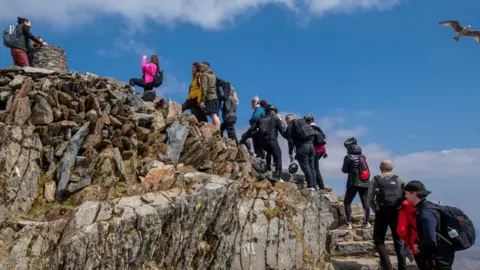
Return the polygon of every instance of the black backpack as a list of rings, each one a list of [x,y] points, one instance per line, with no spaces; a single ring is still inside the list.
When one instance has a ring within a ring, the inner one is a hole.
[[[153,87],[156,88],[162,85],[163,81],[163,70],[159,70],[157,67],[157,71],[153,79],[152,84]]]
[[[451,245],[452,245],[455,251],[460,251],[468,249],[475,244],[476,235],[475,228],[470,218],[460,209],[456,207],[439,205],[432,203],[433,207],[426,210],[433,209],[435,210],[434,214],[437,218],[437,221],[440,220],[439,225],[437,227],[439,238]],[[435,212],[439,213],[435,214]]]
[[[231,90],[231,86],[229,82],[221,79],[217,77],[216,82],[217,95],[218,99],[220,102],[228,100]]]
[[[313,143],[315,146],[322,146],[326,145],[326,139],[324,133],[320,132],[320,128],[315,126],[313,128],[315,132],[314,136]]]
[[[262,136],[266,138],[269,134],[271,129],[270,125],[271,123],[271,116],[266,115],[264,116],[263,116],[258,120],[259,132]]]
[[[376,193],[375,201],[379,206],[380,208],[387,207],[399,207],[402,201],[403,196],[403,192],[401,184],[397,180],[399,176],[393,175],[390,179],[390,177],[383,178],[378,175],[374,177],[378,184],[378,190]]]
[[[6,47],[11,48],[17,44],[18,42],[19,37],[18,30],[18,25],[10,25],[4,30],[3,35],[3,43]]]
[[[296,119],[298,120],[294,120],[294,126],[296,134],[300,140],[304,140],[313,139],[311,138],[315,135],[315,131],[310,124],[309,124],[303,119]]]

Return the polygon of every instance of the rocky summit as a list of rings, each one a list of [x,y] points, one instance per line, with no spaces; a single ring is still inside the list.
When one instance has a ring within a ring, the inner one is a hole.
[[[352,238],[364,237],[358,241],[352,241],[338,227],[344,218],[338,199],[331,193],[305,196],[298,191],[296,184],[288,182],[273,184],[260,178],[247,151],[230,140],[222,137],[212,124],[198,122],[193,116],[182,113],[180,105],[162,98],[147,103],[128,85],[112,78],[105,78],[89,73],[80,73],[58,69],[29,68],[8,68],[0,70],[0,269],[378,269],[378,261],[372,255],[369,233],[356,228]],[[359,255],[367,262],[362,266]]]

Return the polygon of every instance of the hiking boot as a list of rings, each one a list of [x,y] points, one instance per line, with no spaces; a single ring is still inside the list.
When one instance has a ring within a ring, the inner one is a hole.
[[[370,229],[372,227],[370,223],[364,223],[362,227],[364,229]]]
[[[351,223],[347,223],[347,228],[348,230],[352,230],[353,228]]]

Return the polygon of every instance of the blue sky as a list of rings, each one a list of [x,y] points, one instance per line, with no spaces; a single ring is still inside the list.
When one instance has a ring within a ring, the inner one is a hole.
[[[454,31],[437,23],[442,20],[457,19],[480,30],[480,2],[473,0],[425,0],[421,1],[383,0],[368,0],[348,5],[349,1],[312,0],[310,4],[299,4],[299,0],[253,0],[243,3],[207,0],[192,1],[188,5],[182,1],[148,0],[138,4],[126,1],[105,0],[101,3],[92,0],[82,1],[74,0],[59,4],[52,0],[0,0],[0,22],[5,26],[19,16],[30,17],[33,22],[32,33],[43,36],[46,42],[62,47],[67,51],[70,69],[90,72],[123,80],[140,76],[140,61],[143,54],[159,54],[167,80],[160,90],[164,95],[182,103],[185,98],[191,78],[190,66],[193,61],[208,60],[219,77],[230,80],[236,88],[241,102],[238,114],[238,129],[244,129],[251,114],[249,100],[256,94],[278,107],[280,111],[300,114],[313,113],[328,132],[330,157],[322,164],[327,178],[340,194],[344,185],[344,176],[338,171],[345,152],[340,143],[349,135],[358,136],[373,168],[384,158],[392,158],[397,165],[398,173],[408,180],[415,178],[427,181],[435,193],[449,195],[451,190],[457,190],[459,205],[469,207],[460,197],[474,196],[474,190],[480,188],[480,125],[477,108],[480,91],[477,80],[480,69],[480,45],[470,38],[464,38],[457,42],[452,39]],[[0,51],[0,67],[9,66],[12,62],[9,52],[4,46]],[[480,215],[475,219],[480,225]]]

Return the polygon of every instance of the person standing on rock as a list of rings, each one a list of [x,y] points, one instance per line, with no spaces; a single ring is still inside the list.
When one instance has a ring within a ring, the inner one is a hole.
[[[200,108],[204,110],[205,114],[211,117],[214,124],[216,128],[220,130],[221,123],[219,117],[217,113],[218,109],[218,98],[217,94],[216,83],[217,77],[213,72],[209,63],[204,61],[201,66],[201,72],[200,81],[201,89]]]
[[[357,144],[357,140],[353,137],[350,137],[343,143],[347,151],[347,155],[344,158],[342,169],[342,173],[348,174],[346,188],[346,192],[344,198],[344,204],[346,216],[347,228],[352,230],[351,217],[352,210],[351,205],[357,193],[359,193],[364,213],[363,224],[363,228],[370,228],[371,226],[369,222],[370,208],[368,202],[368,191],[370,183],[369,179],[363,180],[361,178],[360,164],[362,161],[366,163],[366,157],[362,153],[361,147]]]
[[[221,125],[221,131],[222,137],[225,130],[227,131],[227,135],[229,139],[233,140],[238,143],[237,137],[235,129],[235,125],[237,120],[237,106],[239,103],[236,93],[232,85],[229,97],[226,101],[222,103],[222,115],[223,121]]]
[[[151,55],[149,63],[147,63],[147,56],[144,55],[142,58],[141,65],[142,74],[143,74],[142,78],[131,78],[129,82],[131,86],[138,86],[144,88],[145,93],[144,96],[144,100],[149,101],[153,101],[155,98],[155,92],[151,90],[155,87],[155,80],[158,72],[160,72],[160,68],[159,59],[157,55]]]
[[[29,67],[30,65],[28,54],[30,50],[30,40],[43,46],[47,46],[47,43],[41,41],[34,36],[30,31],[31,26],[31,22],[29,19],[18,17],[17,20],[18,24],[16,30],[16,34],[18,38],[16,40],[11,46],[11,54],[15,66],[25,67]]]
[[[380,168],[381,174],[374,177],[370,184],[368,195],[368,199],[370,206],[375,213],[375,217],[373,235],[373,241],[380,258],[380,262],[384,270],[392,270],[393,266],[390,260],[388,251],[385,245],[385,237],[389,226],[391,231],[398,263],[398,270],[406,270],[406,263],[405,258],[402,253],[403,242],[397,233],[398,215],[398,208],[402,204],[403,190],[405,183],[401,177],[392,174],[393,168],[392,160],[383,160],[380,164]]]
[[[192,65],[192,81],[189,89],[189,93],[186,100],[182,105],[182,111],[190,110],[192,114],[196,117],[199,122],[208,122],[208,119],[206,115],[200,107],[200,101],[202,92],[200,84],[201,64],[195,61]]]
[[[293,114],[288,114],[286,117],[287,128],[285,133],[288,143],[290,162],[293,163],[294,158],[293,153],[294,147],[296,151],[296,159],[305,176],[307,183],[308,192],[314,192],[316,179],[315,172],[315,152],[313,142],[313,137],[315,133],[314,129],[302,118],[296,120]]]
[[[303,117],[309,125],[310,124],[315,131],[314,140],[313,140],[315,152],[315,168],[316,184],[319,190],[324,190],[324,182],[320,170],[319,162],[321,158],[327,158],[326,149],[326,138],[325,134],[320,127],[315,124],[314,117],[311,115],[307,115]]]
[[[253,112],[249,122],[251,128],[255,128],[258,120],[261,117],[266,114],[265,113],[264,108],[260,106],[259,102],[259,98],[260,97],[256,96],[251,100],[251,106],[253,110]],[[261,159],[265,159],[265,153],[263,149],[263,143],[260,136],[254,135],[253,135],[252,139],[254,152],[256,156],[257,157]]]

